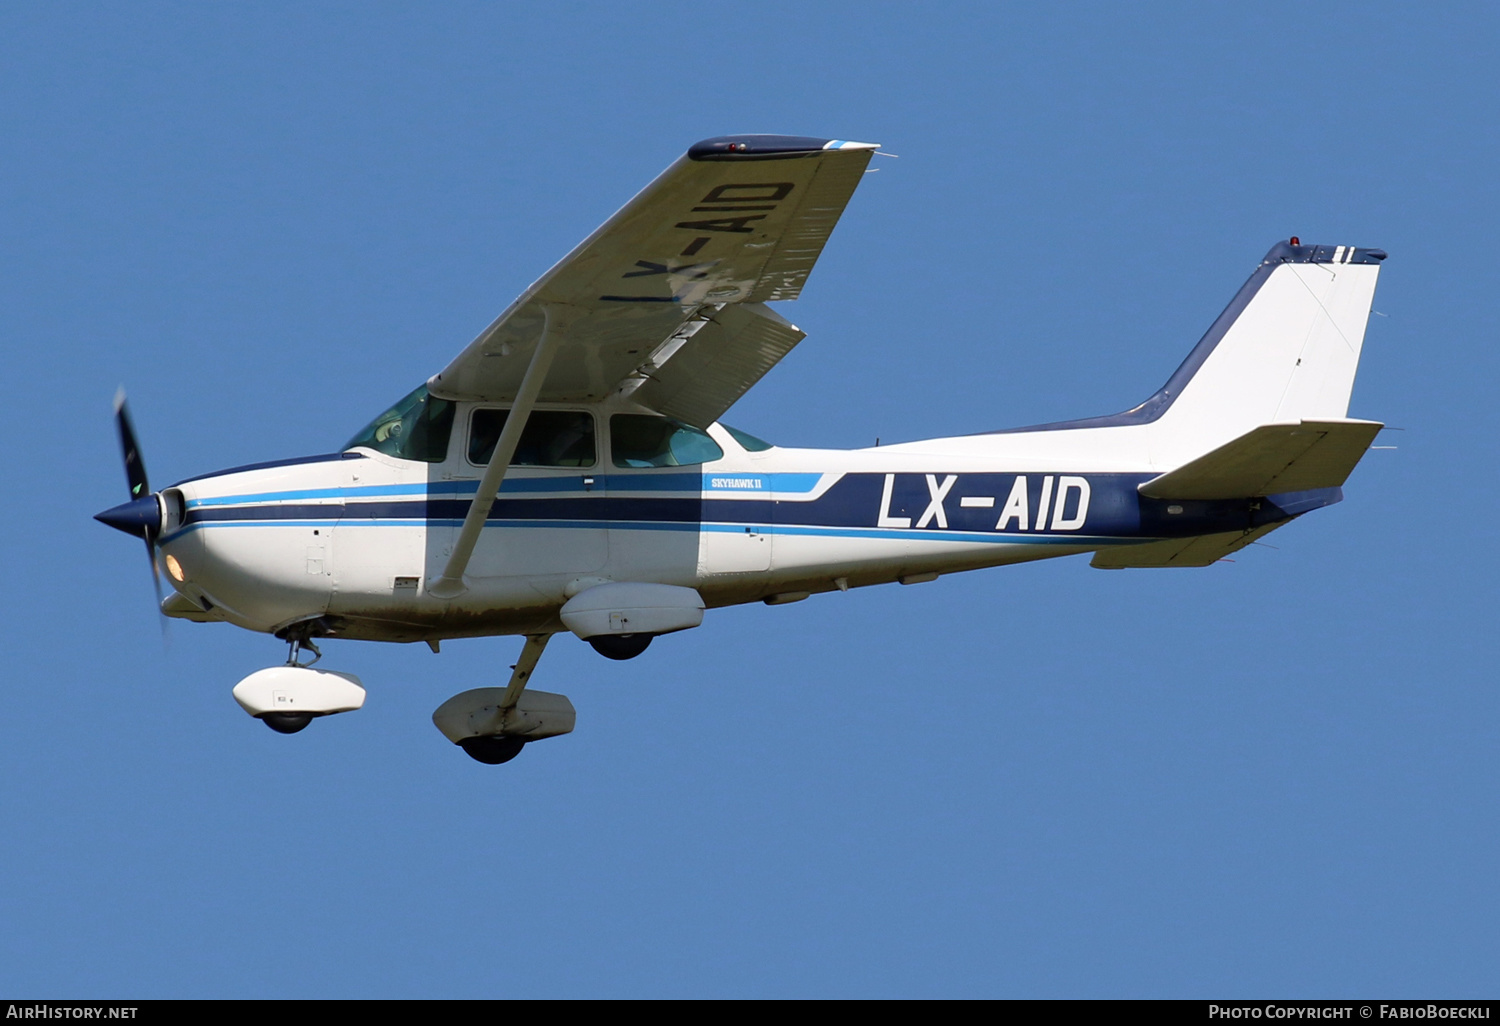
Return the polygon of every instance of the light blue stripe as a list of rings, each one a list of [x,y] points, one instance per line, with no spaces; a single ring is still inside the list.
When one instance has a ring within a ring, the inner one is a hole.
[[[333,488],[331,489],[318,489],[290,492],[265,493],[258,495],[242,495],[196,499],[187,502],[187,509],[207,507],[269,502],[296,499],[340,498],[344,493],[343,489]]]
[[[704,474],[673,472],[665,474],[654,473],[595,475],[596,487],[585,486],[582,474],[576,477],[516,479],[504,481],[499,494],[599,494],[606,490],[620,494],[635,492],[663,492],[731,494],[778,492],[804,494],[813,491],[822,477],[822,473],[787,473],[753,474],[738,473]],[[378,485],[277,491],[195,499],[188,502],[188,508],[212,507],[323,499],[417,497],[470,497],[477,491],[477,481],[430,482],[401,485]],[[752,489],[714,488],[709,481],[714,478],[759,481],[762,487]]]
[[[366,498],[409,496],[465,497],[474,495],[478,481],[455,482],[433,482],[404,485],[380,485],[271,492],[196,499],[188,503],[188,508],[250,504],[260,504],[311,499]],[[520,479],[503,482],[501,493],[557,493],[578,494],[586,491],[581,478],[573,479]]]

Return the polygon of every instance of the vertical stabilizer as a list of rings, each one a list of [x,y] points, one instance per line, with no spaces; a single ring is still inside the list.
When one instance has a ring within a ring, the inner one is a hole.
[[[1153,426],[1152,457],[1158,465],[1184,462],[1265,424],[1346,418],[1383,251],[1346,246],[1303,246],[1294,240],[1276,245],[1161,392],[1148,403],[1161,411]]]

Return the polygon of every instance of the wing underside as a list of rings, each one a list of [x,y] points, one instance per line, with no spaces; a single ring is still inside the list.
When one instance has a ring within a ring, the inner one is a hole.
[[[512,401],[545,326],[562,333],[538,401],[596,401],[625,392],[647,406],[702,426],[716,418],[804,336],[763,303],[796,298],[867,166],[875,145],[793,137],[737,136],[698,143],[523,294],[428,385],[441,398]]]

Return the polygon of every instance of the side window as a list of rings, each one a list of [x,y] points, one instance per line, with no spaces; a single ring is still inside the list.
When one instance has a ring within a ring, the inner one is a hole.
[[[747,452],[760,452],[767,451],[774,447],[772,444],[748,433],[726,425],[721,425]]]
[[[528,419],[512,461],[511,466],[566,467],[591,467],[597,462],[593,417],[588,413],[573,411],[533,411]],[[504,409],[483,408],[474,410],[471,418],[468,451],[469,462],[480,466],[488,465],[510,412]]]
[[[692,426],[668,418],[644,415],[621,414],[610,417],[610,426],[612,457],[614,466],[632,468],[679,466],[707,463],[722,458],[724,452],[706,433]]]
[[[367,447],[397,458],[435,463],[443,462],[446,458],[454,420],[455,406],[453,402],[430,396],[424,384],[410,393],[374,420],[344,446],[345,451],[356,447]]]

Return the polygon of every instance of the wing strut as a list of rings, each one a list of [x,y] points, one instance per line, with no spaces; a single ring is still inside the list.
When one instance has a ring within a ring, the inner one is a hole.
[[[440,577],[428,586],[428,594],[441,599],[456,598],[467,590],[464,574],[507,471],[563,335],[565,315],[557,306],[544,306],[545,324],[510,411],[455,543],[450,558]]]

